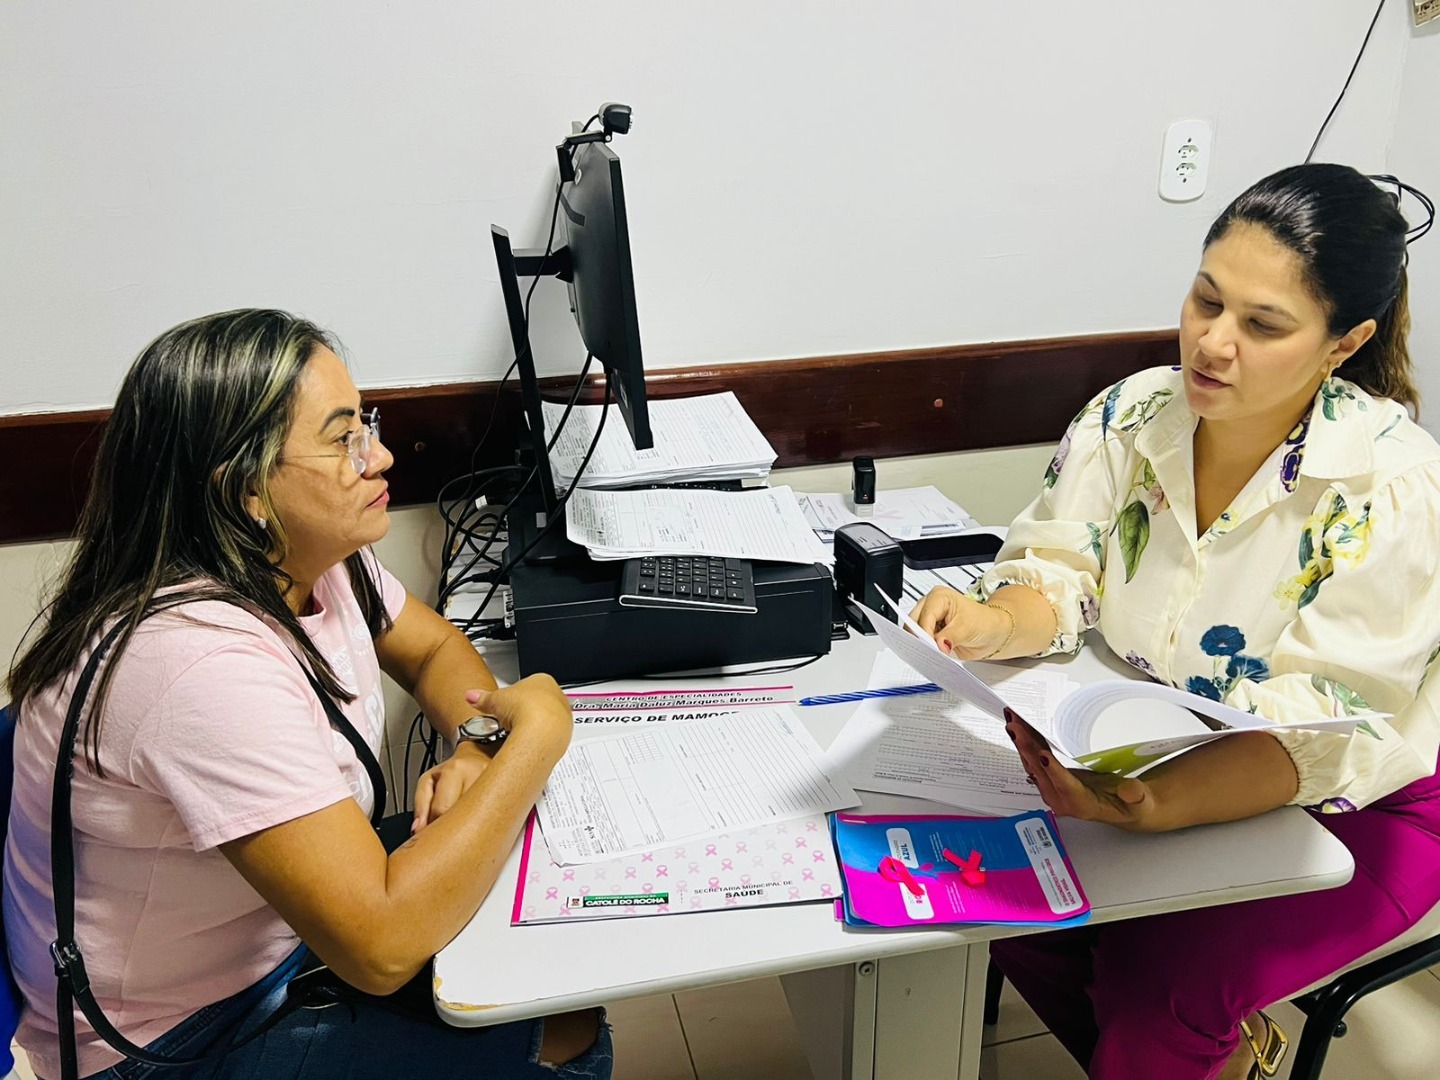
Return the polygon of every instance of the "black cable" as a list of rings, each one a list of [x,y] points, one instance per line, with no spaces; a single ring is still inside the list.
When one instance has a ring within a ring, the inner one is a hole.
[[[437,610],[443,610],[444,603],[462,585],[505,574],[509,570],[504,562],[488,556],[488,552],[497,541],[504,523],[504,518],[497,514],[495,524],[486,540],[456,577],[452,579],[445,578],[443,574]],[[556,426],[554,434],[547,446],[547,454],[559,440],[584,387],[594,358],[593,354],[587,353],[587,357]],[[495,567],[494,571],[472,577],[470,573],[476,563],[483,560]],[[536,475],[538,469],[532,469],[517,491],[517,496]],[[467,627],[473,627],[475,618],[483,608],[483,604],[463,625]]]
[[[1304,160],[1305,165],[1310,163],[1322,137],[1345,95],[1362,59],[1386,1],[1380,0],[1353,65],[1339,95],[1326,116]]]
[[[504,567],[464,628],[468,637],[482,610],[486,608],[505,577],[564,520],[563,511],[571,496],[578,488],[603,434],[611,401],[611,383],[607,376],[601,415],[595,433],[570,485],[562,496],[557,500],[554,512],[544,526],[519,553],[507,554]]]
[[[1406,227],[1406,245],[1412,244],[1427,234],[1433,226],[1436,218],[1436,206],[1433,200],[1425,193],[1389,174],[1376,174],[1368,177],[1374,182],[1393,185],[1395,189],[1393,195],[1398,209],[1402,202],[1403,194],[1407,193],[1423,206],[1426,214],[1426,220],[1418,225]]]

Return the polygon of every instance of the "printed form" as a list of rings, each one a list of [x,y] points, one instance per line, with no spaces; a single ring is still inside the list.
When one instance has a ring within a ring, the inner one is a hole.
[[[858,805],[854,790],[835,777],[818,745],[788,708],[759,707],[730,715],[652,726],[612,736],[600,736],[573,743],[552,774],[537,807],[542,832],[553,859],[562,865],[593,862],[655,849],[672,843]]]
[[[649,409],[654,445],[650,450],[636,451],[624,426],[607,425],[581,483],[586,488],[690,478],[731,479],[766,476],[777,455],[731,391],[718,394],[650,402]],[[604,406],[576,406],[551,453],[552,467],[567,487],[571,482],[593,439]],[[566,409],[561,403],[543,402],[546,435],[551,438]]]
[[[700,555],[811,564],[827,557],[808,525],[790,488],[781,487],[742,492],[723,492],[683,489],[612,492],[577,488],[566,503],[567,532],[571,540],[586,547],[594,560],[624,559],[646,555]]]
[[[867,700],[863,702],[830,746],[829,757],[840,776],[857,789],[920,797],[982,813],[1011,814],[1045,805],[1027,781],[1020,759],[1004,730],[1004,724],[954,692]],[[1016,670],[999,666],[971,664],[984,670],[988,679],[1023,716],[1050,716],[1069,687],[1069,679],[1053,672]],[[909,685],[926,680],[895,653],[887,650],[878,655],[870,681],[870,688]]]

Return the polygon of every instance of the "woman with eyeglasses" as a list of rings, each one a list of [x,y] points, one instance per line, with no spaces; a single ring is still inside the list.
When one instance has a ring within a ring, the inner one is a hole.
[[[161,1068],[125,1059],[74,1012],[78,1075],[116,1080],[161,1077],[603,1077],[609,1075],[609,1033],[595,1010],[482,1029],[445,1028],[430,1005],[429,961],[471,918],[495,880],[531,807],[572,736],[569,703],[551,678],[535,675],[502,690],[460,631],[405,591],[369,550],[388,531],[386,470],[393,460],[330,338],[313,324],[278,311],[240,310],[197,319],[164,333],[144,350],[126,377],[105,432],[71,563],[8,676],[17,716],[14,795],[5,860],[4,914],[11,964],[26,1001],[18,1038],[41,1077],[60,1078],[65,1040],[57,1017],[50,809],[60,735],[82,671],[102,640],[115,634],[83,701],[71,789],[77,938],[96,1003],[127,1040],[165,1058],[191,1058],[237,1043],[197,1064]],[[455,754],[420,780],[410,838],[388,855],[370,819],[383,778],[374,762],[384,726],[380,671],[412,693]],[[337,1008],[279,1010],[292,978],[323,963],[343,985]],[[456,738],[461,724],[478,713],[495,718],[508,736],[487,746]],[[277,1009],[284,1017],[256,1039],[242,1040]]]

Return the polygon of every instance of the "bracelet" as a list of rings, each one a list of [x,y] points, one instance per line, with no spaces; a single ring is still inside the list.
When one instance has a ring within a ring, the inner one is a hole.
[[[1016,633],[1017,625],[1014,613],[1004,606],[994,605],[987,603],[984,606],[991,610],[1000,611],[1007,615],[1010,621],[1009,631],[1003,641],[993,650],[984,656],[976,658],[983,661],[994,657],[1010,643]]]

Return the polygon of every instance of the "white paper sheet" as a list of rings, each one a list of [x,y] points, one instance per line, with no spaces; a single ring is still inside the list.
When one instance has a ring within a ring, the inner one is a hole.
[[[1282,726],[1260,717],[1167,685],[1139,680],[1107,680],[1087,685],[1067,695],[1050,719],[1035,721],[1016,702],[1010,706],[1044,735],[1058,752],[1095,771],[1131,773],[1172,754],[1238,731],[1262,730]],[[901,621],[910,633],[860,604],[883,642],[927,680],[957,694],[1002,722],[1006,701],[960,661],[941,653],[934,640],[902,613]],[[1091,737],[1098,719],[1112,704],[1144,697],[1176,704],[1226,724],[1225,730],[1198,730],[1195,734],[1154,736],[1102,747],[1093,747]],[[1294,727],[1349,733],[1368,720],[1388,718],[1388,714],[1368,713],[1321,719]]]
[[[636,452],[624,426],[609,421],[581,482],[581,487],[600,487],[642,483],[702,479],[727,479],[766,476],[777,457],[776,452],[731,392],[650,402],[649,409],[654,448]],[[575,406],[550,456],[558,484],[569,486],[593,438],[603,406]],[[562,404],[547,402],[542,404],[547,436],[551,437],[565,409]]]
[[[1281,726],[1264,718],[1161,683],[1135,680],[1108,680],[1081,687],[1066,698],[1049,721],[1035,724],[1055,747],[1095,771],[1129,773],[1182,750],[1237,732],[1272,729]],[[1199,729],[1193,734],[1161,737],[1096,747],[1092,735],[1099,717],[1108,709],[1122,701],[1148,699],[1174,704],[1227,725],[1224,730]],[[1328,730],[1347,734],[1369,719],[1387,719],[1389,714],[1371,712],[1320,719],[1295,726],[1308,730]]]
[[[1004,725],[957,695],[942,693],[864,701],[831,745],[828,754],[843,779],[857,789],[920,797],[984,813],[1009,814],[1044,805],[1033,787],[1028,784],[1017,753],[1004,732]],[[986,672],[1012,704],[1029,715],[1048,716],[1068,688],[1068,679],[1054,672],[994,668]],[[887,650],[877,657],[870,683],[871,688],[907,685],[921,680],[900,657]]]
[[[614,736],[602,736],[573,743],[553,772],[537,807],[544,837],[554,859],[563,865],[601,861],[703,836],[858,805],[852,788],[831,775],[832,769],[818,745],[788,708],[759,707],[716,718],[649,726]]]
[[[1006,703],[983,681],[970,672],[961,662],[942,653],[931,637],[912,621],[897,602],[882,592],[881,596],[899,612],[905,629],[863,605],[858,605],[866,614],[884,645],[930,681],[974,704],[992,717],[1003,722]]]
[[[813,493],[800,496],[802,508],[815,531],[825,539],[833,539],[833,532],[844,525],[858,521],[866,521],[876,525],[893,538],[906,539],[962,533],[977,524],[964,509],[932,486],[877,491],[872,514],[866,517],[857,516],[850,506],[849,495],[836,493]]]
[[[681,489],[611,492],[577,488],[566,503],[567,532],[571,540],[586,547],[594,560],[622,559],[646,555],[702,555],[808,564],[825,557],[788,486],[741,492],[721,492]]]

